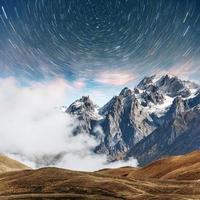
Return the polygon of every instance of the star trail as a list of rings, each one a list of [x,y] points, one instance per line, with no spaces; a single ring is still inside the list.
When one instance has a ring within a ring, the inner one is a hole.
[[[32,79],[39,79],[48,76],[63,76],[69,80],[79,78],[90,80],[96,79],[100,82],[97,74],[109,76],[109,73],[115,73],[116,75],[125,73],[125,79],[129,73],[135,77],[139,77],[145,74],[157,73],[161,71],[176,71],[180,66],[180,73],[187,70],[195,78],[199,76],[200,66],[200,0],[156,0],[158,1],[150,0],[0,0],[0,64],[1,76],[6,76],[11,75],[28,77]]]

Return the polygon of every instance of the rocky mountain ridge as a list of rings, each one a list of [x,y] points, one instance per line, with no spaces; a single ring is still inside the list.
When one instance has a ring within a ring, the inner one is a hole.
[[[89,97],[83,97],[73,103],[67,108],[66,112],[72,115],[78,119],[80,123],[74,131],[74,135],[80,132],[85,132],[93,135],[101,139],[100,145],[93,151],[99,153],[103,153],[109,155],[111,159],[127,158],[132,156],[136,157],[141,165],[143,165],[164,155],[172,155],[180,154],[182,150],[185,154],[186,153],[199,148],[199,145],[188,144],[186,147],[182,148],[178,146],[173,150],[174,144],[187,143],[186,138],[179,138],[188,132],[187,141],[192,142],[191,136],[189,133],[190,127],[197,138],[200,128],[196,121],[200,120],[199,110],[200,104],[200,87],[198,84],[188,81],[182,80],[175,76],[167,75],[158,77],[154,75],[155,76],[146,77],[132,90],[126,87],[122,90],[118,96],[114,96],[107,104],[100,108],[93,103]],[[193,127],[194,123],[196,127]]]

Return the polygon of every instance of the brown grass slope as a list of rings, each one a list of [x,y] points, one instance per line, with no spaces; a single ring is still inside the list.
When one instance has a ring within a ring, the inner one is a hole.
[[[114,199],[135,200],[133,199],[142,200],[142,199],[149,200],[173,200],[200,199],[200,152],[197,151],[183,156],[178,156],[161,159],[143,168],[137,168],[125,167],[117,169],[106,169],[95,172],[84,172],[74,171],[56,168],[44,168],[36,170],[25,170],[14,172],[9,172],[0,174],[0,199],[36,199],[40,200],[55,199],[92,199],[105,200]]]
[[[139,180],[126,178],[114,177],[111,175],[105,175],[96,172],[94,173],[79,172],[55,168],[42,168],[44,169],[32,170],[26,170],[15,172],[9,172],[0,175],[0,199],[59,199],[100,199],[104,200],[111,199],[122,199],[126,200],[139,199],[179,199],[200,199],[200,182],[182,181],[170,181],[154,179],[156,180]]]
[[[196,180],[200,179],[200,151],[195,151],[193,152],[185,155],[179,156],[174,156],[161,159],[150,164],[144,167],[137,170],[138,171],[133,171],[128,174],[128,177],[130,177],[138,179],[157,178],[162,179],[191,180]]]
[[[9,172],[7,171],[12,171],[21,170],[28,169],[29,167],[13,159],[7,157],[3,155],[0,155],[0,173]]]
[[[200,151],[195,151],[193,152],[185,155],[168,157],[155,161],[150,164],[145,166],[146,167],[140,168],[124,167],[116,169],[104,169],[99,171],[99,173],[107,175],[110,175],[118,177],[125,177],[137,179],[165,179],[186,180],[196,180],[200,179]]]

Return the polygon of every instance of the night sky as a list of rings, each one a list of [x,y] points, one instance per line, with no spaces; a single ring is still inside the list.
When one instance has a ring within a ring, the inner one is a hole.
[[[111,85],[114,88],[130,85],[145,75],[151,75],[155,73],[170,73],[199,81],[200,69],[200,0],[147,0],[0,0],[0,75],[4,77],[6,76],[25,77],[32,80],[41,80],[56,77],[62,77],[69,81],[83,81],[85,85],[84,91],[88,91],[92,88],[107,88]]]

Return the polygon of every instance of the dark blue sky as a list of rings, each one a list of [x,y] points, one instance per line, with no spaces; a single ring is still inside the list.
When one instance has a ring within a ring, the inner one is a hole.
[[[36,80],[48,79],[56,76],[61,76],[70,81],[84,80],[88,87],[108,87],[106,85],[119,86],[131,83],[145,75],[157,73],[171,73],[198,80],[200,68],[200,0],[139,0],[0,0],[0,64],[1,76],[7,76],[24,77]]]

